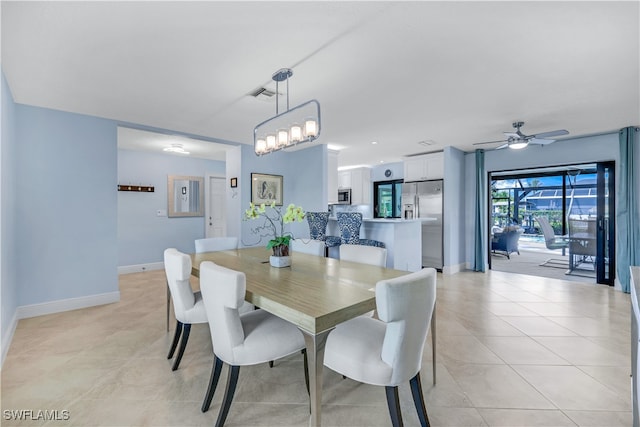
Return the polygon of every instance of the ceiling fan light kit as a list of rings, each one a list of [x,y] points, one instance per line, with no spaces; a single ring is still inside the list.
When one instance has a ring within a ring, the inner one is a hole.
[[[472,145],[478,145],[491,144],[503,142],[504,144],[493,149],[497,150],[505,148],[518,149],[526,148],[529,144],[542,145],[550,144],[556,141],[550,137],[565,135],[570,133],[566,130],[557,130],[530,135],[526,135],[521,132],[520,128],[525,125],[523,121],[517,121],[511,124],[517,130],[514,132],[504,132],[506,140],[494,141],[475,143]]]
[[[315,141],[319,136],[321,128],[320,105],[317,100],[311,100],[290,109],[289,102],[288,80],[293,74],[291,69],[283,68],[274,73],[272,78],[276,83],[276,115],[255,126],[254,131],[254,153],[259,156],[273,152],[302,143]],[[279,95],[278,86],[281,81],[286,81],[287,87],[286,111],[279,114]]]

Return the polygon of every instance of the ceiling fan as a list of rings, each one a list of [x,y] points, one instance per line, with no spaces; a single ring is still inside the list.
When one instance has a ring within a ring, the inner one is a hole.
[[[524,148],[530,144],[545,145],[555,142],[555,140],[549,138],[557,136],[566,135],[570,132],[564,129],[529,135],[523,134],[520,129],[525,123],[521,121],[518,121],[511,124],[517,130],[514,132],[504,132],[506,140],[491,141],[487,142],[475,143],[473,145],[492,144],[502,142],[506,143],[493,149],[497,150],[505,148],[520,149]]]

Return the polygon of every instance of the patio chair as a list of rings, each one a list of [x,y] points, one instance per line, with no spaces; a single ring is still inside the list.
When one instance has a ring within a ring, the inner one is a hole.
[[[525,231],[521,228],[516,226],[509,226],[504,228],[502,232],[495,234],[491,242],[491,246],[492,252],[500,251],[505,253],[508,259],[510,259],[510,254],[514,252],[520,254],[518,246],[518,241],[521,234]]]
[[[565,236],[556,236],[554,231],[547,218],[545,217],[536,217],[535,219],[541,227],[544,237],[547,249],[552,250],[562,249],[562,256],[565,256],[566,249],[569,245],[569,239]],[[550,258],[539,265],[544,266],[560,268],[568,268],[568,261],[564,259]]]

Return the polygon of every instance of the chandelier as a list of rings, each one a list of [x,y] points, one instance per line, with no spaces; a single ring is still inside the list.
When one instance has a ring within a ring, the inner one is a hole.
[[[317,100],[311,100],[290,109],[289,104],[289,87],[288,80],[293,74],[291,69],[284,68],[277,71],[272,78],[276,83],[276,115],[257,125],[254,129],[254,149],[256,156],[266,154],[299,144],[313,141],[319,137],[321,128],[320,119],[320,106]],[[279,113],[279,83],[285,81],[287,85],[286,111]]]

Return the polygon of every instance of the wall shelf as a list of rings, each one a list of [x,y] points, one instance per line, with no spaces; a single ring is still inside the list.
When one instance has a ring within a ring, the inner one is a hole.
[[[150,186],[130,185],[118,185],[118,191],[123,191],[144,192],[154,192],[154,186]]]

